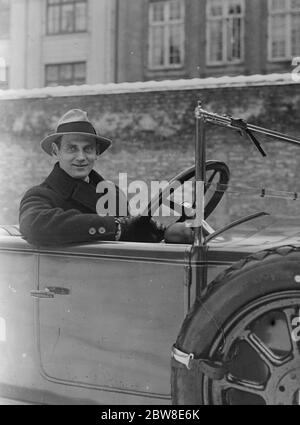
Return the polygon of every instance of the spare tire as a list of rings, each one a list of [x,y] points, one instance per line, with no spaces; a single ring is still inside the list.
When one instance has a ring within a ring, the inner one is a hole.
[[[196,302],[185,319],[176,342],[175,347],[185,353],[193,353],[195,358],[204,358],[228,364],[226,375],[220,380],[211,379],[199,368],[189,369],[172,358],[171,382],[172,402],[177,405],[229,404],[298,404],[300,398],[300,248],[292,245],[263,251],[246,258],[235,264],[220,275],[209,287],[204,297]]]

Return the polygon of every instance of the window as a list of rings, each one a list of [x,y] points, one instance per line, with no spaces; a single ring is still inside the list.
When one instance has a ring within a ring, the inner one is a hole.
[[[86,31],[87,15],[87,0],[47,0],[47,34],[61,34],[68,33],[81,32]]]
[[[152,69],[173,68],[182,67],[184,60],[184,21],[185,11],[184,0],[170,0],[168,1],[151,1],[149,4],[149,68]]]
[[[0,38],[9,37],[10,29],[10,1],[8,0],[0,0]]]
[[[2,57],[0,57],[0,90],[8,89],[9,86],[8,81],[8,67],[4,58]]]
[[[290,60],[292,57],[300,55],[300,0],[269,0],[269,59],[274,60]]]
[[[245,10],[244,0],[207,0],[207,61],[209,65],[232,63],[239,63],[243,61],[244,51],[244,22]]]
[[[45,72],[45,86],[56,86],[60,85],[64,86],[73,85],[80,85],[86,83],[86,62],[79,62],[77,63],[72,63],[56,64],[46,65]]]

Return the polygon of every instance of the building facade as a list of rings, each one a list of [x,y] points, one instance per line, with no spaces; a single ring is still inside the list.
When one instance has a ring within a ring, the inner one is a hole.
[[[261,74],[290,71],[300,55],[300,0],[0,0],[0,88],[33,88],[46,86],[171,79],[235,75]]]
[[[114,60],[113,56],[114,48],[114,0],[0,0],[0,61],[2,88],[34,88],[48,86],[61,85],[106,83],[112,81],[114,77]]]
[[[292,59],[300,56],[300,0],[130,0],[118,0],[119,13],[118,34],[118,48],[117,81],[138,81],[180,78],[211,77],[226,75],[238,75],[261,74],[281,72],[290,72],[292,65]]]

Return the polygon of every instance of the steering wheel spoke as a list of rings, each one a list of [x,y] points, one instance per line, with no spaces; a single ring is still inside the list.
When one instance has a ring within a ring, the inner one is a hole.
[[[194,166],[185,170],[176,176],[170,181],[169,185],[163,188],[159,195],[152,199],[143,215],[147,215],[153,219],[157,224],[165,226],[165,242],[170,243],[180,243],[191,244],[193,239],[193,233],[189,226],[185,226],[182,222],[189,221],[191,225],[197,216],[198,211],[196,210],[195,195],[196,186],[195,181],[195,167]],[[206,237],[216,232],[209,226],[206,220],[215,209],[221,200],[228,185],[230,174],[228,166],[224,163],[219,161],[206,161],[206,174],[204,192],[204,218],[202,215],[202,230]],[[225,190],[217,189],[223,185]],[[176,222],[179,226],[174,226]]]

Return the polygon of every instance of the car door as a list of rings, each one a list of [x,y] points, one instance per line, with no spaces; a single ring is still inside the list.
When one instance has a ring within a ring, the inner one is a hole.
[[[62,250],[44,250],[39,253],[39,283],[35,295],[37,346],[40,358],[41,372],[47,380],[83,388],[112,392],[135,397],[147,397],[162,400],[170,399],[170,351],[186,312],[187,289],[185,285],[185,267],[190,246],[180,245],[106,242],[96,244],[70,248]],[[101,401],[100,393],[94,396]]]

